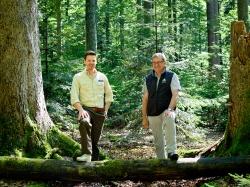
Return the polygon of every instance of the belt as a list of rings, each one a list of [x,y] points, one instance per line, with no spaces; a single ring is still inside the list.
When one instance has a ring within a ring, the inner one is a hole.
[[[101,113],[105,112],[105,109],[103,108],[93,107],[89,107],[83,106],[84,109],[89,110],[94,112]]]

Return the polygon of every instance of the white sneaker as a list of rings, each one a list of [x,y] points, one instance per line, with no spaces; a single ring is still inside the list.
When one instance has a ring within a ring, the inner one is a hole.
[[[92,158],[90,154],[84,154],[81,156],[76,158],[77,161],[84,162],[91,162],[91,158]]]

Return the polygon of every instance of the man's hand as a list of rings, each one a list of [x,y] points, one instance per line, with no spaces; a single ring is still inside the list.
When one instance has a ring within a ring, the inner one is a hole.
[[[174,111],[169,109],[166,109],[164,112],[164,116],[169,117],[173,117],[173,115],[175,115]]]
[[[149,127],[149,123],[147,117],[143,117],[143,122],[142,120],[143,127],[144,129],[148,129]]]
[[[85,118],[89,118],[89,115],[87,111],[83,109],[81,109],[78,114],[78,119],[79,121],[82,117],[84,119]]]
[[[109,112],[105,111],[104,112],[104,116],[106,120],[108,118],[108,114],[107,113]]]

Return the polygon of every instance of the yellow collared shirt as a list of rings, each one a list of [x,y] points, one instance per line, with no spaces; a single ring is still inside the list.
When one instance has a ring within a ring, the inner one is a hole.
[[[81,72],[76,74],[73,79],[71,90],[71,104],[73,105],[78,102],[88,107],[93,107],[104,108],[104,98],[106,103],[108,102],[112,102],[113,100],[113,93],[110,85],[106,76],[102,73],[98,71],[96,72],[94,76],[92,76],[88,75],[87,71],[85,70]]]

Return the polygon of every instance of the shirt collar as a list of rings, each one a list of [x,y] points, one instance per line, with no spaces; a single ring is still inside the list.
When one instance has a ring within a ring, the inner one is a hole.
[[[96,77],[98,71],[95,69],[94,70],[94,74],[92,75],[90,75],[88,71],[87,71],[85,67],[84,72],[85,74],[90,77]]]
[[[166,72],[167,71],[165,67],[163,71],[161,74],[161,76],[166,73]],[[157,77],[155,72],[156,71],[152,70],[152,75],[155,77]]]

